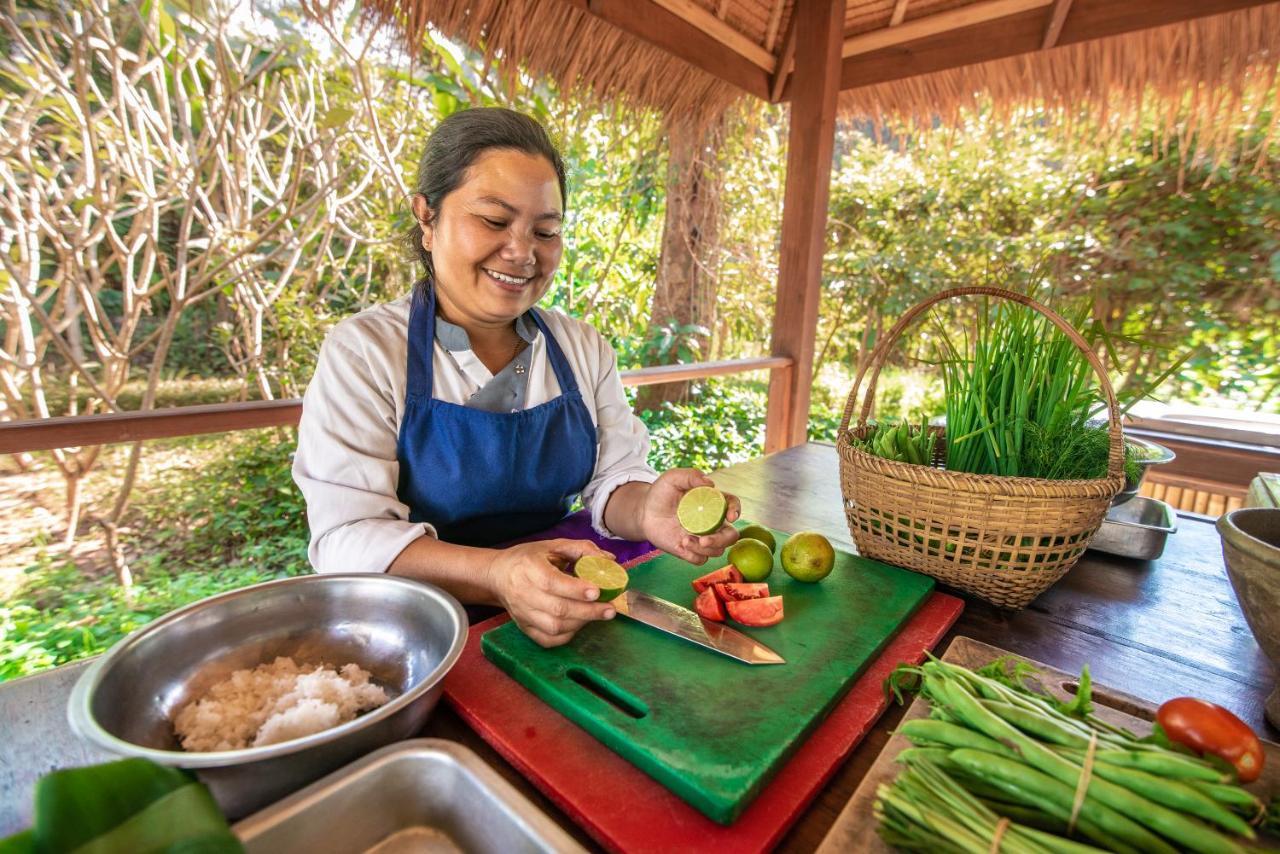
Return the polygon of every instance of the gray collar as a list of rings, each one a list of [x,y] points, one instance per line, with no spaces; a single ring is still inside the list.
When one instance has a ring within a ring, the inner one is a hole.
[[[468,334],[465,329],[444,319],[437,313],[435,319],[435,338],[450,352],[468,351],[472,349]],[[533,308],[515,319],[515,329],[520,338],[530,344],[534,343],[539,331],[533,316]]]

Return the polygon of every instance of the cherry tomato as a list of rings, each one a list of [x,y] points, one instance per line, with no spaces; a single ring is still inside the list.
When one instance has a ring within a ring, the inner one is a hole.
[[[1156,720],[1171,741],[1181,744],[1198,753],[1215,755],[1235,767],[1240,781],[1246,783],[1259,779],[1263,767],[1264,755],[1260,741],[1251,728],[1230,711],[1213,703],[1191,697],[1182,697],[1167,701],[1157,711]]]

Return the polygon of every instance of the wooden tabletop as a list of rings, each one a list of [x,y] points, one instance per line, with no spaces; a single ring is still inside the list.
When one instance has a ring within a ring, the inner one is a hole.
[[[1160,561],[1141,562],[1090,552],[1061,581],[1021,612],[1007,612],[966,596],[966,610],[940,649],[955,635],[965,635],[1073,673],[1087,663],[1098,682],[1154,702],[1183,694],[1203,697],[1232,709],[1266,738],[1280,741],[1280,733],[1265,723],[1262,708],[1275,675],[1253,639],[1226,578],[1218,537],[1211,522],[1180,516],[1178,532],[1171,536]],[[45,770],[100,761],[69,732],[62,709],[82,662],[2,686],[0,707],[0,835],[19,828],[28,817],[31,782]],[[713,475],[718,486],[741,497],[744,517],[784,531],[816,530],[847,548],[852,546],[843,512],[835,448],[811,443],[731,467]],[[780,843],[779,851],[810,852],[817,848],[896,726],[904,710],[891,707]],[[422,735],[452,739],[471,748],[587,848],[599,848],[443,703],[439,704]]]
[[[1057,584],[1022,611],[1008,612],[965,595],[966,610],[940,648],[957,635],[965,635],[1074,673],[1087,663],[1095,680],[1155,703],[1179,695],[1200,696],[1230,708],[1266,738],[1280,740],[1280,733],[1264,721],[1263,704],[1275,676],[1247,626],[1226,576],[1215,526],[1201,518],[1178,517],[1178,532],[1169,538],[1162,559],[1149,563],[1090,552]],[[727,468],[713,475],[717,485],[741,498],[744,517],[784,531],[815,530],[846,547],[853,546],[842,507],[836,451],[831,445],[808,444]],[[896,726],[904,710],[891,707],[787,835],[777,850],[808,853],[818,846]],[[598,847],[442,704],[424,734],[458,740],[470,746],[587,847]]]

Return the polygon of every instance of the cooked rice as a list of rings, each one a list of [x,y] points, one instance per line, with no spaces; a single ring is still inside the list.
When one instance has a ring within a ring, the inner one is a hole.
[[[211,686],[204,696],[184,706],[174,718],[175,729],[184,749],[195,752],[225,751],[274,744],[322,731],[354,719],[359,713],[377,708],[389,700],[384,689],[370,682],[370,673],[352,662],[337,669],[327,665],[299,665],[290,657],[277,657],[273,663],[237,671]]]

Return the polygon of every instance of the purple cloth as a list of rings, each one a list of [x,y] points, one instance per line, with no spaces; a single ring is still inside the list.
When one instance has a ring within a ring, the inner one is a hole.
[[[590,540],[601,548],[613,554],[619,563],[625,563],[654,550],[654,546],[647,541],[636,542],[625,540],[602,537],[592,528],[589,510],[581,510],[566,517],[554,526],[529,536],[512,541],[506,545],[560,538]]]

